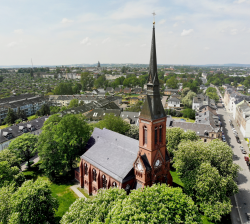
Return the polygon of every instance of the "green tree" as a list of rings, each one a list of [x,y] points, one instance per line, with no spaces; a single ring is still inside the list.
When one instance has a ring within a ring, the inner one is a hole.
[[[141,111],[141,107],[143,104],[143,102],[142,101],[138,101],[137,103],[130,107],[131,108],[126,109],[126,111],[137,112]]]
[[[185,108],[187,109],[182,110],[183,116],[184,118],[195,119],[195,111],[189,108]]]
[[[68,108],[78,107],[79,106],[79,102],[78,99],[72,99],[69,104]]]
[[[134,139],[139,140],[139,127],[135,125],[130,125],[130,129],[124,134],[127,136]]]
[[[20,169],[21,169],[21,165],[20,167],[21,162],[21,158],[20,158],[16,155],[17,154],[8,149],[2,149],[4,150],[0,151],[0,162],[7,161],[10,166],[10,167],[14,167],[15,166],[19,168]]]
[[[85,72],[81,74],[81,81],[82,89],[83,91],[90,90],[93,88],[94,84],[94,79],[92,75],[88,72]]]
[[[190,89],[191,88],[187,87],[183,89],[181,95],[183,97],[185,97],[190,90]]]
[[[33,68],[32,70],[31,68],[30,73],[30,77],[33,78],[34,78]]]
[[[188,140],[195,141],[199,139],[199,136],[196,135],[196,132],[189,130],[186,131],[186,132],[181,128],[177,127],[173,127],[171,128],[167,128],[166,135],[166,146],[169,152],[173,155],[178,148],[178,146],[182,140]]]
[[[9,107],[8,112],[6,118],[3,120],[8,124],[13,124],[14,123],[16,119],[16,115],[14,111],[10,108]]]
[[[3,76],[0,76],[0,82],[4,81],[3,80]]]
[[[42,163],[40,167],[45,170],[46,175],[52,180],[53,180],[58,176],[62,174],[65,175],[72,171],[73,165],[75,166],[77,157],[83,153],[84,147],[88,141],[91,134],[91,130],[89,126],[82,115],[67,115],[61,118],[57,115],[53,115],[48,119],[47,119],[42,129],[43,130],[39,137],[38,146],[38,152],[40,159]]]
[[[35,155],[36,151],[36,145],[38,140],[38,136],[34,135],[30,133],[25,133],[20,136],[11,141],[11,142],[8,148],[13,152],[15,152],[18,156],[20,158],[25,161],[28,161],[28,168],[30,168],[30,159]]]
[[[47,104],[43,104],[45,105],[42,105],[41,109],[39,110],[40,112],[40,116],[50,115],[50,108]]]
[[[12,220],[12,223],[22,223],[26,224],[31,223],[53,223],[55,211],[58,209],[58,203],[57,199],[53,197],[48,182],[41,180],[43,179],[39,179],[34,182],[31,180],[24,182],[22,186],[15,191],[11,196],[9,200],[10,200],[11,204],[10,212],[8,216],[8,219]]]
[[[151,187],[146,187],[143,189],[134,190],[126,197],[126,192],[123,189],[111,188],[107,190],[100,190],[96,197],[92,200],[79,199],[74,202],[62,218],[60,224],[73,223],[130,223],[184,223],[191,224],[201,223],[200,215],[197,207],[189,196],[185,195],[180,188],[171,188],[164,184],[161,185],[154,185]]]
[[[178,87],[178,80],[174,77],[172,77],[166,81],[166,83],[167,87],[173,89],[177,89]]]
[[[20,169],[16,166],[11,167],[8,161],[1,161],[0,164],[0,188],[11,183],[14,183],[18,185],[16,186],[19,186],[24,182],[25,178],[22,172],[20,172]]]
[[[234,180],[239,170],[239,166],[233,163],[233,153],[231,147],[221,141],[216,139],[209,143],[205,143],[201,141],[183,141],[179,144],[178,149],[175,153],[174,162],[174,166],[181,179],[184,184],[185,192],[193,198],[200,209],[210,220],[220,220],[222,215],[230,213],[231,209],[231,203],[229,197],[238,192],[238,187]]]
[[[106,114],[103,119],[96,124],[96,128],[97,127],[101,129],[105,128],[115,132],[117,132],[121,134],[125,134],[130,128],[130,125],[126,122],[120,117],[113,114]]]
[[[197,96],[196,95],[196,93],[194,93],[194,92],[190,90],[185,97],[182,98],[182,102],[184,106],[189,107],[191,108],[192,106],[193,97]]]
[[[59,112],[60,111],[60,107],[56,106],[50,106],[50,114],[55,114]]]

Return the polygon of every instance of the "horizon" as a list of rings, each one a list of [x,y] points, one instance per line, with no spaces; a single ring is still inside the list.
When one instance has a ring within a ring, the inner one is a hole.
[[[250,18],[250,2],[246,0],[226,0],[222,2],[204,0],[204,1],[191,0],[187,2],[180,0],[170,1],[166,4],[165,0],[109,1],[82,2],[78,0],[74,2],[66,0],[62,1],[56,0],[51,3],[47,0],[34,2],[30,0],[21,1],[15,0],[11,2],[2,2],[0,9],[0,19],[6,22],[0,25],[2,31],[0,35],[0,62],[2,67],[31,65],[31,58],[34,65],[39,66],[45,65],[50,66],[80,64],[96,64],[98,60],[103,64],[148,64],[153,23],[153,14],[155,10],[157,60],[158,64],[175,65],[203,65],[246,64],[250,63],[250,47],[249,43],[250,27],[247,22]],[[227,63],[231,60],[235,63]]]

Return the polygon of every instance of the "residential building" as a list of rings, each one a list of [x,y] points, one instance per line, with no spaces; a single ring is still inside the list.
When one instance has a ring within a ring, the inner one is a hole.
[[[171,89],[167,88],[164,90],[164,94],[167,95],[171,95],[175,93],[178,93],[180,91],[177,89]]]
[[[131,88],[124,88],[123,92],[126,93],[131,93]]]
[[[11,141],[12,141],[17,137],[21,136],[24,133],[30,133],[35,135],[39,135],[40,134],[42,130],[41,129],[43,125],[43,124],[48,117],[46,116],[44,116],[28,122],[22,123],[20,123],[4,129],[0,129],[0,151],[8,147]]]
[[[131,97],[130,100],[130,104],[134,105],[135,104],[140,100],[136,97]]]
[[[130,124],[136,124],[134,125],[139,126],[139,118],[140,112],[123,111],[122,111],[120,115],[121,118],[125,121]]]
[[[236,107],[236,116],[235,120],[240,129],[241,132],[244,138],[249,138],[250,136],[250,106],[249,102],[245,101],[242,101],[244,102],[238,104]]]
[[[168,109],[176,108],[180,108],[181,106],[181,100],[179,98],[172,96],[168,99],[167,106]]]

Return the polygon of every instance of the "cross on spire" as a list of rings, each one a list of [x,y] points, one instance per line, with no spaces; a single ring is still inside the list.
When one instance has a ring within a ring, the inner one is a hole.
[[[155,24],[155,17],[156,13],[155,12],[152,13],[153,15],[154,20],[153,18],[153,24]]]

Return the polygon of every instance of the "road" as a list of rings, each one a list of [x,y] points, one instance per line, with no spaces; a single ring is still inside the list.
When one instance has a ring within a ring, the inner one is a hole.
[[[249,149],[241,133],[232,116],[232,114],[226,111],[219,107],[218,112],[221,119],[222,124],[224,133],[227,141],[229,145],[234,147],[232,149],[234,153],[233,159],[234,163],[239,165],[242,169],[238,174],[236,181],[238,185],[239,191],[235,196],[231,197],[232,202],[233,206],[231,214],[232,224],[250,223],[247,219],[246,214],[248,212],[250,212],[250,171],[244,159],[244,154],[241,153],[239,146],[242,145],[247,152],[247,156],[249,153]],[[238,134],[242,144],[238,144],[229,123],[229,119],[231,119]]]
[[[162,100],[162,104],[165,110],[166,99],[167,101],[168,96],[163,96],[161,102]]]

